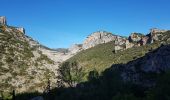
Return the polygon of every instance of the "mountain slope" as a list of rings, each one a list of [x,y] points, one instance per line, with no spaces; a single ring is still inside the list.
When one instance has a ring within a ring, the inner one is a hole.
[[[157,48],[162,44],[166,44],[165,45],[170,43],[170,31],[165,31],[167,32],[157,32],[158,36],[156,41],[155,39],[153,43],[149,43],[145,45],[132,47],[127,49],[121,50],[119,50],[116,54],[114,51],[115,47],[115,43],[114,41],[112,42],[101,44],[98,45],[92,48],[85,50],[84,50],[80,52],[79,53],[68,60],[67,61],[71,62],[76,61],[81,65],[82,65],[84,69],[87,73],[92,70],[96,69],[100,72],[111,66],[113,64],[124,64],[128,63],[128,62],[144,56],[144,55],[152,50],[156,49]],[[148,35],[150,35],[149,33]]]
[[[9,26],[5,25],[0,25],[0,89],[4,91],[11,91],[14,89],[18,92],[29,91],[33,91],[37,90],[39,91],[43,91],[43,89],[46,85],[48,78],[50,78],[54,82],[56,70],[54,63],[54,62],[41,52],[36,46],[32,46],[29,44],[28,37],[14,27]]]

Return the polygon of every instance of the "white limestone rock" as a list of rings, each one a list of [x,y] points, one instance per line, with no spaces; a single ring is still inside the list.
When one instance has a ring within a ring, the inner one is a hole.
[[[25,29],[22,27],[16,27],[17,30],[25,34]]]
[[[83,46],[82,47],[84,50],[95,46],[99,44],[105,43],[115,40],[116,36],[117,35],[114,35],[111,33],[104,31],[97,31],[99,32],[95,32],[91,34],[91,35],[87,37],[85,41],[83,42]]]
[[[6,17],[4,16],[0,16],[0,24],[5,25],[7,25]]]

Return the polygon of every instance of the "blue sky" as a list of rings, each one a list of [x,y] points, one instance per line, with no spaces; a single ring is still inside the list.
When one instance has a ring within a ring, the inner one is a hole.
[[[0,16],[6,16],[8,21],[8,25],[19,26],[26,28],[26,34],[32,37],[37,40],[42,44],[51,48],[61,48],[65,47],[66,48],[75,43],[82,43],[87,36],[93,32],[100,30],[104,30],[120,35],[128,36],[131,32],[135,32],[148,33],[150,28],[170,29],[170,0],[0,0],[1,5]]]

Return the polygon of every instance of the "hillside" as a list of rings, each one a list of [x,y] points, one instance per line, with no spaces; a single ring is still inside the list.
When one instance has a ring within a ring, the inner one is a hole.
[[[46,86],[48,79],[49,78],[54,81],[55,75],[55,69],[54,62],[41,52],[36,46],[32,46],[29,44],[28,37],[23,33],[14,27],[5,25],[0,25],[0,90],[5,91],[12,91],[13,89],[17,91],[17,92],[30,91],[43,91],[45,86]]]
[[[169,69],[170,69],[169,63],[170,55],[170,45],[162,45],[156,49],[150,49],[148,53],[147,53],[143,56],[128,62],[129,63],[121,64],[114,64],[110,67],[105,69],[100,76],[96,70],[92,71],[88,73],[88,80],[84,82],[79,83],[74,87],[55,87],[57,88],[51,90],[48,94],[37,94],[35,93],[21,94],[17,96],[17,100],[23,99],[26,98],[35,98],[33,99],[43,98],[46,100],[163,100],[169,100],[170,86],[170,81],[169,76],[170,78],[170,73]],[[155,44],[151,44],[155,46],[157,45]]]
[[[12,90],[14,90],[18,93],[39,91],[40,92],[48,91],[49,89],[57,87],[57,88],[64,87],[69,87],[69,86],[77,88],[77,86],[82,85],[90,84],[94,77],[98,80],[104,80],[99,78],[101,77],[109,78],[110,76],[105,77],[104,74],[108,69],[113,71],[117,70],[121,72],[115,76],[120,75],[124,81],[128,81],[139,84],[152,86],[155,82],[149,81],[149,84],[144,84],[148,82],[146,73],[149,72],[159,73],[169,69],[169,48],[168,44],[170,44],[170,31],[166,30],[153,29],[146,35],[139,33],[134,32],[128,37],[119,36],[106,31],[100,31],[94,32],[87,37],[82,44],[75,44],[67,49],[63,48],[53,49],[47,47],[41,44],[30,37],[26,35],[24,28],[20,27],[8,26],[5,17],[0,17],[0,88],[1,92],[0,97],[4,96],[9,97]],[[102,84],[95,84],[100,86]],[[91,85],[94,85],[93,81]]]
[[[160,47],[161,44],[169,44],[170,42],[170,31],[166,31],[168,32],[159,32],[156,34],[161,34],[155,42],[146,44],[147,45],[137,46],[123,50],[119,50],[116,54],[114,51],[115,47],[115,42],[113,41],[108,43],[100,44],[92,48],[85,50],[84,50],[80,52],[79,53],[68,60],[66,61],[70,62],[77,61],[84,69],[87,73],[95,69],[100,72],[101,72],[107,68],[108,68],[113,64],[124,64],[128,63],[128,62],[139,58],[144,56],[147,53],[159,47]]]

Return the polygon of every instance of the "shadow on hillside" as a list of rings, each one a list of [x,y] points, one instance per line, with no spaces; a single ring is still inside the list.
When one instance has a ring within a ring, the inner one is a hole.
[[[77,84],[77,86],[76,87],[62,88],[64,87],[56,88],[54,89],[49,91],[49,93],[44,94],[30,93],[32,94],[26,93],[20,94],[16,96],[16,100],[27,100],[33,97],[38,96],[43,96],[44,100],[145,100],[146,95],[146,91],[150,88],[142,87],[142,85],[137,85],[133,84],[130,82],[126,82],[122,81],[122,76],[121,78],[120,74],[124,69],[125,64],[113,64],[111,67],[102,72],[103,73],[99,76],[98,72],[94,71],[89,72],[88,81]],[[150,53],[156,53],[159,48],[147,53],[146,56]],[[141,58],[128,62],[127,64],[137,60],[141,59]],[[153,80],[153,75],[151,75],[152,77],[148,77]],[[158,77],[157,76],[157,75],[154,75],[154,76]],[[167,82],[162,82],[165,83]]]
[[[35,97],[38,96],[42,95],[42,94],[38,92],[34,92],[32,93],[25,93],[17,94],[14,100],[30,100],[30,99]]]
[[[113,100],[111,99],[115,96],[121,97],[121,95],[127,94],[131,97],[133,98],[133,94],[134,95],[138,97],[143,97],[144,95],[144,88],[139,87],[131,84],[130,83],[126,84],[125,85],[120,76],[120,72],[118,70],[114,70],[117,68],[122,66],[122,64],[116,64],[102,72],[103,73],[99,76],[98,72],[94,71],[92,71],[89,73],[88,80],[87,82],[78,83],[76,87],[64,88],[63,87],[52,89],[54,90],[50,90],[50,92],[46,94],[32,93],[26,93],[20,94],[16,96],[16,100],[28,100],[31,98],[38,96],[43,96],[44,100]],[[130,94],[128,93],[132,93],[132,95]]]

